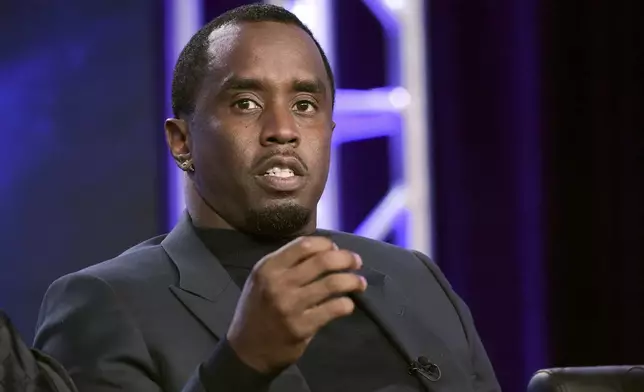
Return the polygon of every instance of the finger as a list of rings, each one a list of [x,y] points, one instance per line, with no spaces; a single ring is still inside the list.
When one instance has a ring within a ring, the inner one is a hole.
[[[362,264],[361,258],[355,253],[345,250],[332,250],[330,251],[320,252],[305,260],[290,269],[285,277],[290,282],[299,286],[305,286],[318,279],[323,275],[334,272],[349,270],[355,270],[361,268]]]
[[[301,261],[310,257],[317,253],[336,249],[337,247],[331,240],[325,237],[315,236],[309,237],[300,237],[290,242],[270,255],[271,262],[275,267],[289,268],[297,264]]]
[[[367,286],[366,278],[353,273],[333,273],[307,286],[300,289],[297,294],[297,302],[295,303],[296,311],[304,311],[317,306],[324,302],[329,300],[333,297],[343,296],[353,292],[361,292],[365,290]]]
[[[302,332],[310,335],[314,334],[330,322],[336,319],[350,315],[355,310],[355,303],[348,297],[344,296],[339,298],[334,298],[304,312],[301,319]]]

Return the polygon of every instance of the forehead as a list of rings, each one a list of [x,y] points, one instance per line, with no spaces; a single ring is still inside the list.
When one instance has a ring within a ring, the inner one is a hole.
[[[214,30],[209,37],[208,51],[211,75],[220,81],[231,75],[264,80],[275,83],[286,82],[290,83],[294,79],[319,79],[329,83],[322,58],[312,38],[303,30],[297,26],[288,24],[273,22],[254,22],[251,23],[230,24]]]

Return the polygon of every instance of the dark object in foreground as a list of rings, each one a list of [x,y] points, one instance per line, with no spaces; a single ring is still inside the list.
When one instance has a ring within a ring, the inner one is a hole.
[[[12,325],[10,320],[4,312],[0,311],[0,392],[77,392],[76,388],[63,367],[52,358],[34,349],[30,349],[22,340]]]
[[[611,392],[635,392],[644,391],[644,365],[634,366],[625,366],[618,366],[576,367],[543,369],[536,372],[532,378],[528,387],[528,392],[542,392],[559,391],[580,392],[593,390]]]

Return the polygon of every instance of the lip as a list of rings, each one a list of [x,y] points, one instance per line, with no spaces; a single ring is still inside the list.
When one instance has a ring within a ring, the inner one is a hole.
[[[255,177],[257,180],[259,185],[266,190],[270,192],[292,192],[296,191],[304,186],[306,180],[304,176],[295,175],[291,177],[282,177],[263,175],[258,175]]]

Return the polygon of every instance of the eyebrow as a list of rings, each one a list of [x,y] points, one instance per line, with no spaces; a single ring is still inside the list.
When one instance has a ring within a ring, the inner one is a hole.
[[[314,94],[320,94],[326,91],[324,83],[318,78],[312,80],[308,80],[298,79],[293,81],[292,86],[292,90],[298,92],[304,92]]]
[[[267,89],[264,83],[258,79],[230,76],[222,84],[220,90],[222,92],[238,91],[242,90],[251,91],[265,91]],[[291,83],[291,90],[294,92],[302,92],[314,94],[321,94],[326,92],[326,87],[323,82],[318,78],[313,79],[294,79]]]
[[[233,76],[228,78],[223,82],[221,86],[220,91],[224,92],[233,90],[247,90],[256,91],[265,90],[263,85],[258,79],[245,78],[235,77]]]

